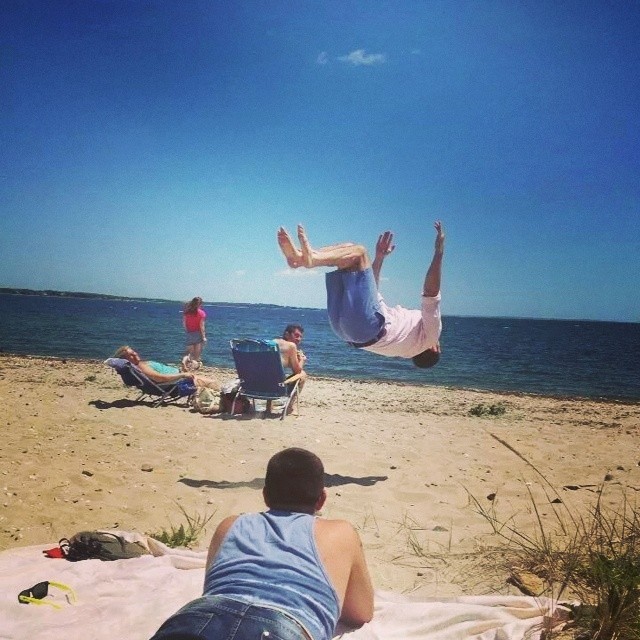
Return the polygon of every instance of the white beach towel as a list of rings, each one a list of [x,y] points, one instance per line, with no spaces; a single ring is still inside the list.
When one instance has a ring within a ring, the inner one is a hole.
[[[114,561],[86,560],[73,563],[63,559],[47,559],[41,551],[56,545],[17,548],[0,553],[0,640],[114,640],[148,640],[165,619],[187,602],[201,595],[206,553],[172,549],[154,540],[130,534],[130,539],[146,541],[153,554],[132,559]],[[550,614],[550,603],[547,599],[509,596],[489,596],[418,600],[387,592],[376,592],[374,620],[359,629],[340,633],[336,636],[348,640],[537,640],[543,616]],[[45,580],[60,582],[72,587],[77,595],[77,604],[68,603],[64,592],[52,588],[53,598],[63,607],[58,610],[48,606],[18,603],[18,592]]]

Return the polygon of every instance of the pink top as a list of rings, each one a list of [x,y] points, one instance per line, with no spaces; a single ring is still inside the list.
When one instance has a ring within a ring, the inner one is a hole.
[[[400,306],[388,307],[379,292],[378,299],[381,306],[381,312],[384,316],[386,333],[378,342],[363,349],[385,356],[411,358],[436,345],[439,339],[442,327],[440,312],[440,293],[435,297],[422,296],[422,310],[410,310]]]
[[[200,331],[200,325],[201,321],[205,320],[206,316],[206,312],[200,308],[196,313],[192,314],[184,314],[184,320],[185,328],[187,332],[195,332]]]

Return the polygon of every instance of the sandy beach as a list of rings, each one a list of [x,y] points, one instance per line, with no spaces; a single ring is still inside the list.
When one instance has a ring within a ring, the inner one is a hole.
[[[216,524],[229,513],[262,509],[261,489],[266,462],[273,453],[288,446],[301,446],[317,453],[325,463],[329,498],[323,516],[349,519],[361,533],[376,588],[437,596],[510,591],[498,567],[499,542],[473,506],[470,495],[524,529],[533,526],[529,490],[536,496],[544,518],[552,517],[553,506],[542,489],[556,488],[559,499],[580,509],[593,501],[597,487],[605,482],[608,499],[615,500],[621,487],[632,500],[640,489],[640,404],[556,398],[310,377],[302,397],[300,415],[281,420],[256,416],[204,416],[180,406],[153,407],[132,402],[137,393],[123,386],[117,374],[100,362],[4,356],[0,358],[0,400],[2,408],[2,445],[0,449],[0,549],[52,542],[85,529],[116,528],[148,534],[182,523],[181,507],[189,514],[213,515],[198,547],[205,548]],[[480,405],[505,407],[502,416],[478,416],[469,413]],[[227,382],[234,372],[207,368],[204,372]]]

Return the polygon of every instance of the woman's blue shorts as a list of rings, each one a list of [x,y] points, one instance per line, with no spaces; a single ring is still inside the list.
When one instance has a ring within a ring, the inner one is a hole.
[[[190,346],[198,344],[203,343],[202,335],[199,330],[194,332],[186,332],[186,346]]]

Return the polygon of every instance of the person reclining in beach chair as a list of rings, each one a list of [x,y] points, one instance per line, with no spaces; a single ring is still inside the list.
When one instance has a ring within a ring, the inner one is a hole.
[[[151,640],[242,638],[296,640],[329,640],[333,638],[338,619],[350,626],[359,626],[373,618],[373,588],[359,535],[351,524],[343,520],[330,520],[314,516],[325,504],[324,469],[321,460],[312,452],[297,448],[289,448],[275,454],[268,462],[262,495],[268,511],[228,516],[218,525],[210,545],[206,565],[203,596],[187,604],[164,622]]]
[[[189,372],[182,372],[178,368],[155,361],[149,360],[142,360],[137,352],[131,346],[126,345],[117,349],[113,356],[115,358],[121,358],[129,361],[150,379],[160,384],[175,382],[182,380],[192,380],[196,387],[205,387],[220,391],[220,383],[215,380],[211,379]]]
[[[441,222],[435,221],[436,236],[434,254],[424,280],[421,310],[410,310],[399,306],[388,307],[378,289],[380,274],[384,260],[395,249],[392,232],[386,231],[379,236],[376,246],[375,257],[372,264],[364,246],[348,243],[313,249],[301,224],[296,228],[301,249],[295,247],[289,234],[283,227],[279,228],[276,238],[290,268],[327,266],[338,268],[326,274],[327,308],[331,327],[336,335],[352,346],[385,356],[411,358],[415,366],[422,368],[434,366],[440,358],[440,346],[439,339],[442,327],[440,312],[440,289],[445,236]]]

